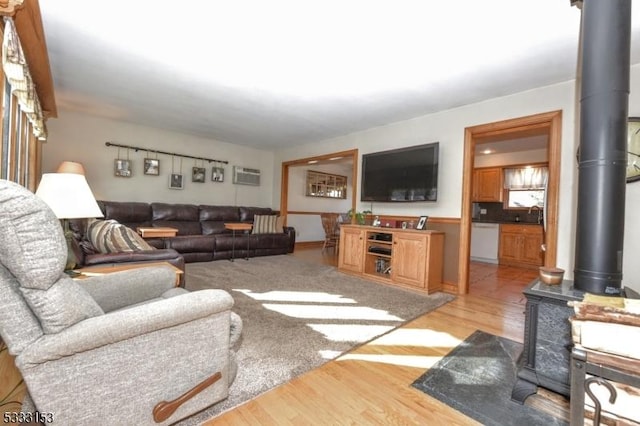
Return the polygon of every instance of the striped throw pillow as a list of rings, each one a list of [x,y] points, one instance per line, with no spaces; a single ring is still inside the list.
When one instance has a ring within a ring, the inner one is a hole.
[[[127,252],[145,250],[155,250],[145,241],[136,232],[114,220],[94,220],[87,226],[87,238],[96,249],[102,253]]]
[[[277,217],[276,215],[254,215],[253,227],[252,234],[268,234],[279,233],[283,231],[278,231],[276,227]]]

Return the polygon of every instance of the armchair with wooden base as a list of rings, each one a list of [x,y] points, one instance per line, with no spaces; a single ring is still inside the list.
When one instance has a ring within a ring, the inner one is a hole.
[[[59,222],[46,204],[26,189],[14,183],[0,180],[0,322],[0,334],[24,379],[28,393],[22,409],[40,413],[47,423],[65,425],[109,424],[163,425],[172,424],[226,398],[236,373],[236,365],[233,347],[241,334],[242,322],[232,311],[233,299],[227,292],[220,290],[204,290],[191,292],[175,287],[175,273],[168,267],[151,267],[75,280],[63,273],[67,254],[66,242]]]

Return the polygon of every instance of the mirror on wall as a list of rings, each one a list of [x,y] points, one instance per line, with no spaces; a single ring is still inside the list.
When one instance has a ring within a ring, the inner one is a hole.
[[[347,187],[347,177],[345,176],[332,174],[311,170],[307,170],[306,179],[306,196],[315,197],[346,199],[347,195],[346,191]]]

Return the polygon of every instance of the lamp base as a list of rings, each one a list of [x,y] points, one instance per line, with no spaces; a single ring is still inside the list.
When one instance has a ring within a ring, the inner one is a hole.
[[[77,258],[73,249],[73,233],[69,227],[69,223],[67,219],[61,219],[61,224],[63,228],[65,238],[67,247],[67,261],[65,267],[65,272],[75,269],[77,265]]]

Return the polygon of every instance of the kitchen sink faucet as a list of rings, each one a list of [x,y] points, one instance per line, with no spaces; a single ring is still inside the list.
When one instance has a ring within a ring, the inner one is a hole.
[[[538,212],[537,223],[541,225],[543,216],[542,218],[543,213],[542,209],[538,206],[536,205],[534,205],[530,207],[528,213],[531,214],[534,209],[537,209]]]

